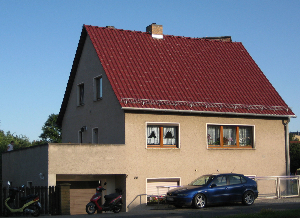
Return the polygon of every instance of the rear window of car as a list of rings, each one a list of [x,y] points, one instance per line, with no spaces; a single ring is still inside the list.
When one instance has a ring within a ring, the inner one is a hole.
[[[233,185],[236,184],[240,184],[245,183],[247,182],[245,178],[241,176],[234,175],[230,175],[229,178],[229,184]]]

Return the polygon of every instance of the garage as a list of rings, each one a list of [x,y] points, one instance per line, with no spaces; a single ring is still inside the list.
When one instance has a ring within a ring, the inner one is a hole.
[[[102,203],[104,200],[104,195],[106,195],[115,192],[115,188],[119,187],[120,188],[125,188],[125,182],[122,180],[125,179],[125,175],[56,175],[57,180],[56,183],[57,185],[65,183],[70,183],[70,214],[73,215],[82,214],[86,214],[86,205],[90,200],[92,196],[96,193],[96,189],[99,185],[100,180],[102,185],[106,182],[108,183],[105,187],[107,190],[104,191],[102,197]]]

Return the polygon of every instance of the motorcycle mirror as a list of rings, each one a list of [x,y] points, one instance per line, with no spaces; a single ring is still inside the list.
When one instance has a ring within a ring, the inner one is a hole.
[[[100,187],[101,185],[101,180],[98,181],[99,185]]]

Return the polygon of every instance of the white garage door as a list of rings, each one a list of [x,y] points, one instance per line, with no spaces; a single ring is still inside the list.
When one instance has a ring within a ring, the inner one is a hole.
[[[163,179],[147,179],[147,195],[150,196],[154,195],[155,196],[159,196],[164,195],[168,192],[167,191],[177,187],[180,183],[180,179],[178,178],[167,178]]]

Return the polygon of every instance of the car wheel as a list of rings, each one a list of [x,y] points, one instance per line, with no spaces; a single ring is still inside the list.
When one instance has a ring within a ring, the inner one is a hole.
[[[251,205],[254,203],[254,196],[253,192],[249,191],[245,192],[243,196],[243,200],[242,200],[244,205],[250,206]]]
[[[204,208],[206,205],[206,198],[203,194],[199,193],[200,194],[196,194],[193,200],[193,206],[198,209],[200,208]]]

